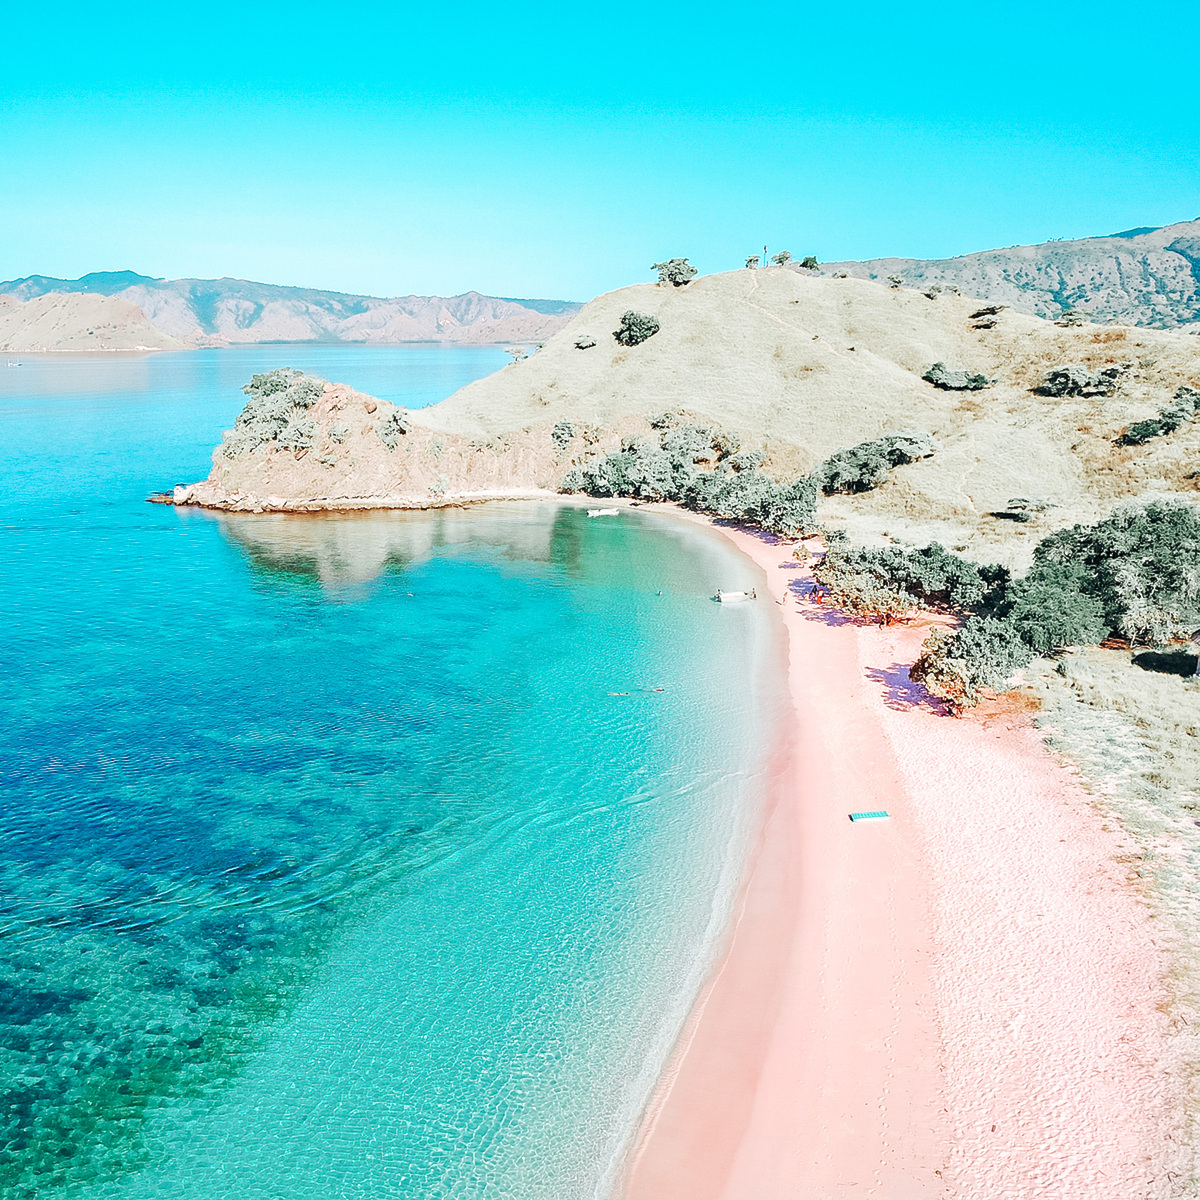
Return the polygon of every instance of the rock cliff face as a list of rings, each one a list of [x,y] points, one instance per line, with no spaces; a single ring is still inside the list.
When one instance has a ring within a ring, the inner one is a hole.
[[[62,295],[50,293],[24,302],[14,297],[0,295],[0,351],[9,353],[51,351],[163,350],[191,348],[189,343],[165,333],[151,324],[138,306],[124,299],[88,294]]]
[[[932,301],[920,292],[853,279],[822,278],[779,268],[703,277],[681,289],[643,284],[597,298],[537,353],[463,389],[439,405],[405,414],[341,385],[327,385],[313,406],[284,416],[279,436],[238,452],[218,448],[209,480],[176,493],[176,503],[277,510],[445,505],[500,494],[551,494],[574,468],[584,468],[625,439],[647,439],[664,416],[718,430],[764,458],[761,468],[778,480],[793,481],[847,448],[916,429],[932,434],[935,454],[896,468],[874,491],[821,498],[819,516],[829,526],[850,528],[858,540],[941,541],[982,561],[1019,561],[1049,529],[1101,517],[1128,497],[1199,490],[1200,420],[1138,447],[1117,444],[1129,424],[1157,416],[1182,386],[1200,387],[1200,340],[1182,333],[1123,327],[1063,326],[1010,310],[980,318],[978,302],[947,294]],[[1070,365],[1112,387],[1057,396],[1044,391],[1050,373]],[[622,346],[612,335],[630,310],[656,318],[661,330],[636,346]],[[934,364],[986,378],[987,387],[961,390],[939,387],[923,378]],[[309,421],[298,435],[286,432],[298,420]]]
[[[205,280],[160,280],[130,272],[99,272],[73,280],[33,276],[0,284],[0,294],[27,300],[48,294],[85,292],[115,297],[140,306],[149,322],[164,334],[193,344],[214,346],[266,342],[353,342],[383,344],[423,341],[463,344],[542,341],[560,328],[581,306],[569,302],[502,299],[471,292],[455,297],[408,296],[388,299],[265,284],[235,279]]]
[[[824,264],[822,275],[841,273],[875,281],[898,275],[906,288],[958,287],[965,295],[1052,319],[1073,308],[1095,320],[1170,329],[1200,322],[1200,219],[1156,229],[1138,229],[1108,236],[989,250],[942,261],[895,258]]]

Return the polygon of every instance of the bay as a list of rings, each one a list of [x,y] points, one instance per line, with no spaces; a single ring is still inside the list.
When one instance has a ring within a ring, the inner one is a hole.
[[[599,520],[568,504],[500,503],[460,512],[297,515],[208,514],[145,504],[148,491],[201,477],[251,372],[292,364],[416,408],[501,365],[496,348],[259,347],[137,359],[28,356],[0,377],[0,419],[9,448],[0,503],[0,601],[8,621],[0,656],[0,1062],[4,1092],[0,1194],[15,1197],[545,1197],[601,1197],[721,939],[751,835],[776,714],[773,628],[758,609],[711,604],[713,590],[754,585],[754,569],[708,531],[636,512]]]

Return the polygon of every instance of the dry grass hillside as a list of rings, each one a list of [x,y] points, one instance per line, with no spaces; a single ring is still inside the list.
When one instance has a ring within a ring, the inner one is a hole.
[[[938,449],[931,458],[898,468],[876,491],[824,499],[820,516],[831,527],[845,526],[858,540],[941,541],[974,557],[1023,564],[1033,545],[1053,527],[1101,518],[1123,499],[1148,494],[1197,491],[1200,420],[1140,447],[1113,444],[1127,424],[1155,415],[1181,385],[1200,387],[1200,343],[1185,334],[1128,327],[1085,325],[1067,328],[1011,310],[978,319],[979,302],[948,294],[937,297],[853,278],[837,279],[767,268],[703,277],[682,288],[642,284],[596,298],[535,355],[468,386],[437,406],[409,414],[406,435],[389,451],[374,430],[392,406],[379,402],[352,431],[353,444],[322,442],[303,455],[267,448],[233,461],[218,453],[208,486],[184,492],[183,500],[224,506],[331,507],[446,503],[496,491],[554,487],[569,467],[648,427],[647,418],[669,409],[741,436],[743,447],[766,450],[764,469],[783,480],[807,472],[835,452],[887,433],[916,429],[933,434]],[[1053,398],[1034,392],[1050,369],[1072,363],[1093,370],[1129,363],[1115,395]],[[983,391],[943,391],[921,378],[938,361],[996,380]],[[624,311],[655,315],[662,330],[637,346],[625,347],[612,338]],[[1018,496],[1046,506],[1025,524],[997,516]],[[567,420],[575,434],[564,446],[552,441],[551,430]],[[321,440],[335,415],[327,404],[317,416]]]
[[[165,333],[151,325],[139,307],[125,300],[86,293],[68,294],[50,293],[24,302],[13,297],[0,295],[0,350],[8,353],[54,351],[164,350],[192,348],[189,343]]]

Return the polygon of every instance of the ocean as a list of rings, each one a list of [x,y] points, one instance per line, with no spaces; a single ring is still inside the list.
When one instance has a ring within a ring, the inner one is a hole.
[[[762,606],[712,604],[713,591],[754,586],[756,568],[709,530],[639,511],[593,520],[572,504],[513,502],[421,513],[286,515],[217,514],[146,504],[148,493],[201,478],[252,372],[294,365],[416,409],[503,365],[498,348],[304,346],[137,356],[7,356],[21,367],[0,367],[0,423],[5,451],[0,507],[0,679],[0,1197],[102,1200],[292,1200],[393,1197],[560,1200],[607,1197],[639,1116],[720,945],[756,824],[782,693],[776,628]]]

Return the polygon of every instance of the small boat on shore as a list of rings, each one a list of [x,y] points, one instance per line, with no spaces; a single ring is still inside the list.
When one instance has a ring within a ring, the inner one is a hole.
[[[615,507],[609,508],[589,508],[586,515],[590,518],[599,517],[615,516],[619,515],[619,509]]]
[[[714,598],[717,602],[724,603],[742,602],[752,600],[756,600],[756,589],[736,591],[723,591],[718,589]]]

